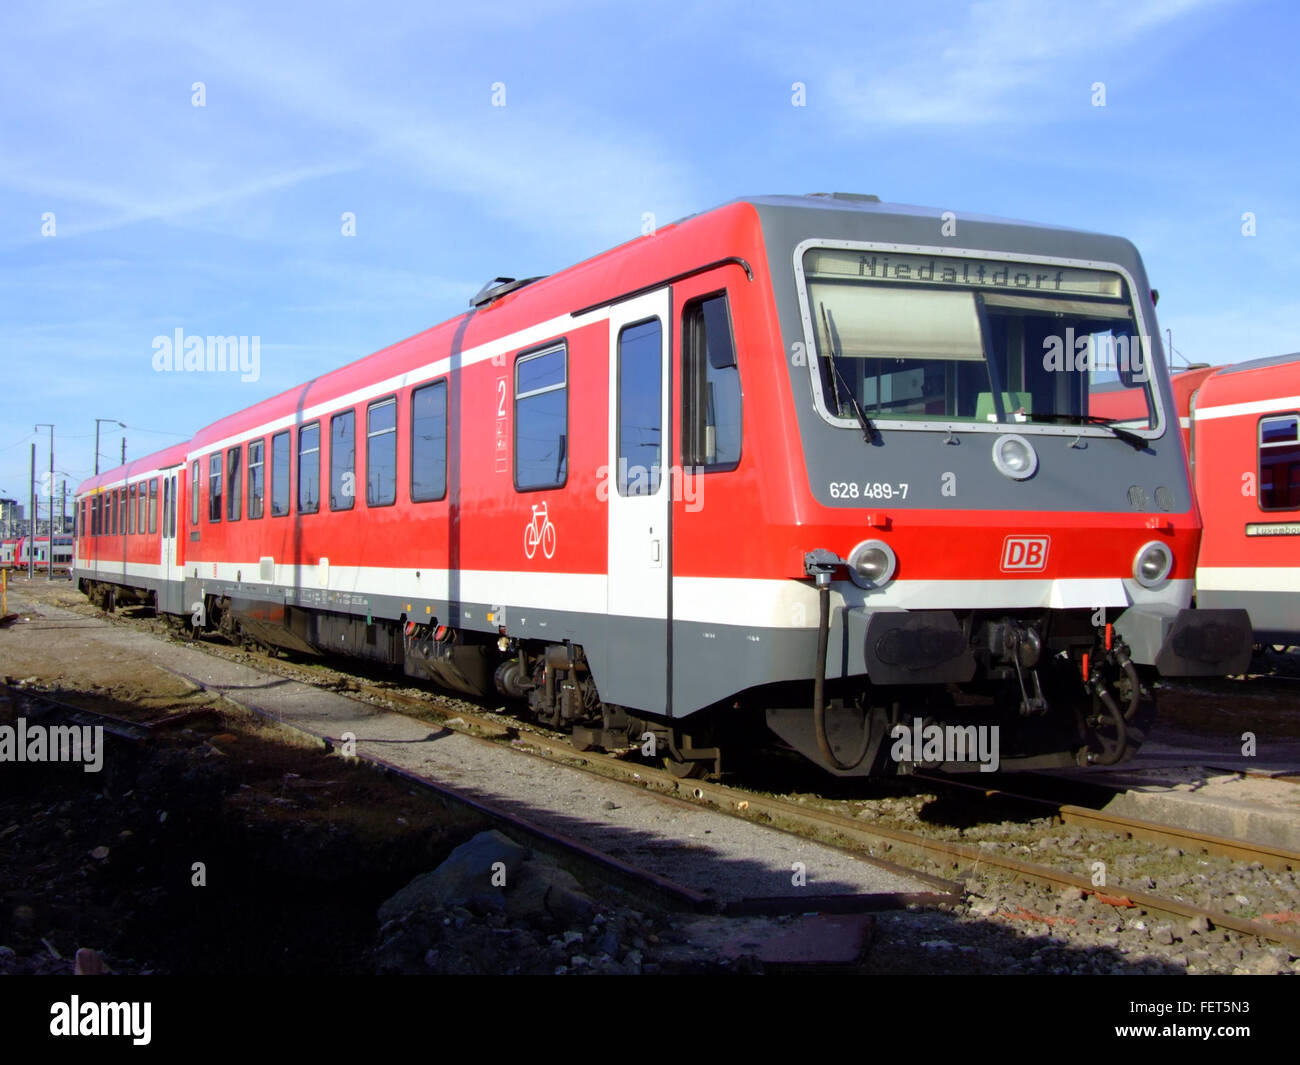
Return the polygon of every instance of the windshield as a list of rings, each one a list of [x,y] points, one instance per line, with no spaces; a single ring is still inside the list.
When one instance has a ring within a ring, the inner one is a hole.
[[[1106,421],[1131,430],[1155,428],[1146,354],[1150,347],[1139,335],[1126,283],[1117,273],[1038,264],[812,248],[802,258],[816,357],[815,385],[827,415],[853,425],[858,416],[854,404],[870,419],[957,422],[1015,422],[1069,424]]]

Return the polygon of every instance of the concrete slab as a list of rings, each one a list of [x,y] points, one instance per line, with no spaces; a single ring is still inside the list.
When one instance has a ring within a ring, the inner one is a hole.
[[[1287,782],[1223,771],[1201,766],[1171,766],[1108,774],[1108,782],[1123,789],[1103,808],[1108,812],[1182,827],[1237,840],[1267,844],[1300,852],[1300,786]]]
[[[701,951],[732,962],[751,956],[767,966],[853,965],[861,960],[872,938],[875,924],[871,915],[818,915],[779,918],[699,918],[683,926],[691,950],[679,948],[684,961],[687,955],[696,956]],[[675,948],[669,947],[665,957],[671,960]]]

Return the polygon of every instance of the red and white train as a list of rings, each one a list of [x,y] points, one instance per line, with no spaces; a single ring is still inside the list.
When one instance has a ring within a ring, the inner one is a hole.
[[[86,592],[105,601],[144,597],[164,612],[280,648],[360,656],[464,692],[524,700],[540,720],[573,728],[577,743],[617,747],[652,734],[677,772],[718,771],[721,750],[764,726],[829,772],[858,775],[927,763],[974,770],[976,734],[994,737],[1002,769],[1121,761],[1139,746],[1151,716],[1150,676],[1231,673],[1251,649],[1244,611],[1190,611],[1200,527],[1148,283],[1137,251],[1124,239],[1017,222],[963,217],[954,236],[940,211],[838,195],[744,199],[686,219],[545,279],[498,280],[474,297],[469,313],[204,427],[190,441],[87,481],[78,488],[77,576]],[[1107,371],[1070,357],[1077,341],[1124,346],[1132,361]],[[896,741],[916,724],[939,745],[900,747]],[[1122,417],[1098,414],[1112,400],[1125,407]]]
[[[31,561],[37,570],[48,569],[50,558],[50,536],[22,537],[0,542],[0,566],[15,569],[27,569]],[[53,548],[53,567],[56,572],[67,572],[72,568],[74,536],[55,534]]]

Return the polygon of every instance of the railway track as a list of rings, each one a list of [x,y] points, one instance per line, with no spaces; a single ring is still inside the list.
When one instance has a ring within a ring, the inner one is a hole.
[[[1122,837],[1150,841],[1196,853],[1219,856],[1246,863],[1257,862],[1267,868],[1283,871],[1300,871],[1300,853],[1284,848],[1223,837],[1178,826],[1153,822],[1094,809],[1039,795],[1031,795],[999,788],[987,788],[956,779],[917,773],[914,778],[939,788],[976,794],[985,799],[995,799],[1045,810],[1050,816],[1064,824],[1112,833]]]
[[[1055,888],[1074,888],[1120,908],[1138,907],[1187,920],[1202,917],[1217,927],[1275,942],[1300,952],[1300,935],[1262,923],[1149,892],[1126,889],[1100,890],[1087,878],[1048,866],[993,854],[967,844],[933,839],[913,832],[876,825],[866,826],[851,817],[716,782],[680,779],[665,770],[629,762],[612,755],[575,751],[566,740],[529,732],[511,741],[537,755],[571,764],[580,760],[579,768],[663,791],[735,816],[781,828],[824,843],[828,838],[850,852],[907,866],[906,858],[921,858],[956,869],[996,868],[1025,880]],[[1157,835],[1162,831],[1191,845],[1192,837],[1201,836],[1207,844],[1214,838],[1169,827],[1099,814],[1095,828],[1103,824],[1110,830],[1140,838],[1144,828]],[[1300,868],[1300,855],[1241,844],[1236,860],[1263,860],[1265,854],[1281,868]],[[501,727],[493,720],[457,710],[466,725],[488,730]],[[373,696],[419,706],[419,697],[370,689]],[[1080,821],[1090,812],[1077,808]]]
[[[831,839],[852,852],[893,860],[909,854],[958,869],[997,868],[1026,880],[1056,888],[1076,888],[1114,906],[1142,908],[1188,920],[1201,916],[1217,927],[1277,942],[1300,952],[1300,935],[1265,924],[1164,896],[1128,889],[1100,890],[1087,878],[1048,866],[990,853],[968,844],[939,840],[912,832],[877,825],[869,826],[840,814],[710,781],[683,781],[666,771],[628,762],[611,755],[585,753],[591,772],[633,780],[642,786],[661,789],[730,814],[788,830],[811,839]],[[1164,843],[1178,838],[1190,847],[1194,841],[1230,850],[1232,842],[1167,826],[1099,814],[1088,826]],[[1225,855],[1244,861],[1271,861],[1273,868],[1300,869],[1300,854],[1239,843],[1236,852]],[[542,755],[570,761],[576,754],[566,741],[531,735],[521,742],[537,747]],[[1091,811],[1076,809],[1077,823],[1085,823]]]
[[[928,879],[942,890],[928,899],[912,896],[882,902],[886,907],[924,901],[934,905],[954,903],[954,885],[918,868],[928,865],[967,875],[994,869],[1018,879],[1055,889],[1072,888],[1119,909],[1137,908],[1185,920],[1202,918],[1215,927],[1287,946],[1294,953],[1300,953],[1300,934],[1176,898],[1120,886],[1098,888],[1086,877],[1047,865],[1025,861],[960,842],[938,839],[898,828],[863,822],[836,812],[712,781],[684,780],[667,771],[611,754],[577,751],[566,739],[521,721],[468,709],[473,704],[436,693],[417,693],[348,673],[346,682],[326,681],[287,660],[199,640],[195,645],[218,657],[258,659],[259,667],[335,693],[406,708],[485,743],[506,744],[522,753],[560,763],[606,778],[786,831]],[[1120,817],[1082,807],[950,780],[917,776],[918,781],[1042,807],[1062,822],[1128,837],[1287,870],[1300,869],[1300,855],[1164,825]],[[730,912],[779,912],[780,900],[744,900]],[[676,891],[665,885],[663,892],[689,906],[709,906],[688,889]],[[442,786],[413,778],[420,785],[443,791]],[[843,896],[840,902],[826,901],[827,907],[846,907]],[[445,789],[449,798],[460,800],[454,789]],[[797,901],[807,909],[810,900],[802,895]],[[635,869],[622,874],[635,879]]]

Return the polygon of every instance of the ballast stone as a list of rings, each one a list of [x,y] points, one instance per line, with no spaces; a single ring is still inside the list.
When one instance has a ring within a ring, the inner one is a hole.
[[[511,918],[538,921],[551,920],[565,926],[586,923],[597,909],[576,878],[563,869],[541,858],[530,858],[530,852],[497,830],[483,831],[455,849],[437,869],[416,877],[379,907],[378,919],[381,926],[412,912],[464,904],[477,913],[506,912]],[[498,874],[504,872],[503,886]]]
[[[503,863],[507,885],[528,858],[528,851],[496,829],[480,833],[456,848],[438,868],[414,879],[380,906],[377,916],[381,925],[419,908],[435,908],[456,901],[465,902],[500,890],[492,885],[495,864]]]

